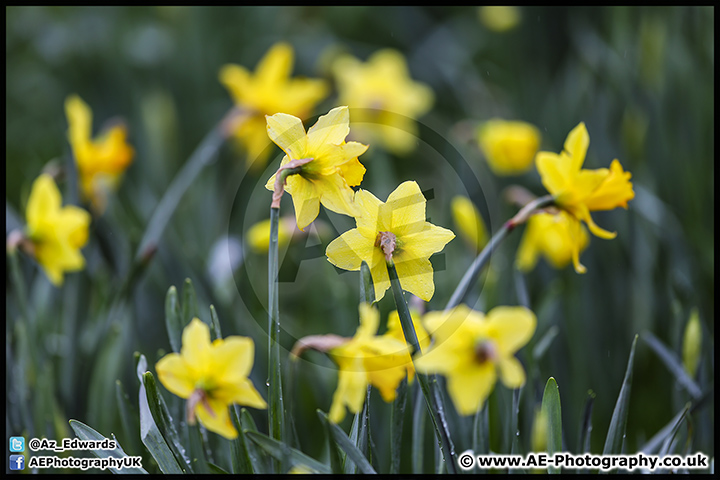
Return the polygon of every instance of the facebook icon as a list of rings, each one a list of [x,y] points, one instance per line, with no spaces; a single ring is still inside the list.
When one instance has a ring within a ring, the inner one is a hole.
[[[24,470],[25,465],[24,460],[24,455],[11,455],[9,458],[9,466],[10,470]]]

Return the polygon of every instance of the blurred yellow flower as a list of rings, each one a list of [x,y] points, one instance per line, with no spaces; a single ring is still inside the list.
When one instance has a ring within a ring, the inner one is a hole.
[[[224,339],[217,339],[211,343],[209,327],[198,318],[194,318],[183,330],[181,352],[167,354],[155,366],[160,381],[168,391],[187,400],[187,419],[190,424],[194,423],[196,417],[205,428],[229,439],[235,439],[238,434],[231,421],[228,410],[229,405],[238,404],[263,409],[268,407],[248,377],[254,363],[254,343],[249,337],[231,336]]]
[[[34,181],[28,201],[26,212],[27,227],[26,234],[32,245],[32,253],[51,282],[56,286],[62,285],[65,271],[78,271],[83,269],[86,261],[79,250],[88,242],[88,230],[91,218],[88,212],[78,207],[70,205],[63,207],[61,195],[52,177],[47,174],[42,174]]]
[[[360,413],[364,402],[368,384],[375,386],[379,391],[384,401],[390,402],[395,399],[398,385],[406,375],[406,364],[409,348],[404,342],[389,336],[377,336],[380,315],[377,309],[366,303],[362,303],[359,308],[360,316],[360,324],[354,337],[348,342],[329,351],[330,356],[338,364],[339,370],[338,386],[334,394],[328,418],[336,424],[344,419],[346,412],[345,406],[353,413]]]
[[[267,253],[269,248],[270,234],[270,219],[265,219],[253,225],[246,233],[246,241],[252,250],[257,254]],[[295,227],[294,219],[290,218],[283,218],[279,221],[278,228],[278,246],[280,248],[288,244],[292,238]]]
[[[100,214],[106,209],[108,193],[117,189],[123,173],[132,162],[134,155],[134,150],[126,141],[126,127],[122,124],[118,124],[103,131],[99,137],[92,139],[92,112],[88,105],[77,95],[70,95],[65,101],[65,109],[67,120],[69,125],[68,136],[78,170],[80,189],[84,200],[89,201],[93,210]]]
[[[462,196],[455,196],[451,202],[451,209],[454,222],[464,240],[477,252],[479,253],[486,244],[488,240],[487,231],[482,217],[473,203],[469,198]]]
[[[395,339],[403,343],[407,343],[405,337],[399,317],[398,311],[393,311],[388,315],[387,326],[387,330],[384,335]],[[425,351],[430,345],[431,340],[429,335],[422,324],[421,317],[415,310],[410,309],[412,321],[421,351]],[[411,382],[414,378],[415,370],[408,350],[405,360],[408,376],[408,381]]]
[[[290,78],[294,60],[294,51],[288,43],[276,43],[259,62],[253,75],[244,67],[230,63],[222,67],[219,74],[220,81],[229,91],[236,105],[242,112],[234,129],[234,134],[247,153],[247,167],[261,168],[266,164],[268,153],[266,149],[270,144],[266,132],[265,116],[283,112],[303,118],[309,115],[318,103],[328,96],[329,91],[327,83],[322,79]]]
[[[500,119],[491,119],[481,125],[478,131],[478,142],[490,168],[497,175],[514,175],[523,173],[531,168],[536,154],[540,145],[541,137],[539,130],[531,124],[518,121],[507,121]]]
[[[390,286],[390,282],[386,263],[389,257],[393,260],[403,289],[426,301],[430,300],[434,293],[433,269],[429,257],[434,253],[441,251],[447,243],[455,237],[452,231],[433,225],[425,220],[426,201],[417,183],[413,181],[406,181],[397,187],[388,197],[387,202],[383,203],[368,191],[358,190],[355,194],[355,201],[362,215],[356,217],[357,228],[347,231],[328,245],[326,254],[331,264],[346,270],[359,270],[362,260],[366,261],[371,270],[376,300],[380,301]]]
[[[559,269],[564,268],[571,260],[579,258],[580,253],[586,248],[589,240],[587,233],[581,223],[577,221],[567,212],[561,210],[556,213],[541,212],[531,216],[527,223],[523,238],[518,249],[516,263],[518,268],[523,271],[531,271],[537,263],[538,256],[542,255],[553,267]],[[579,264],[579,259],[574,261]]]
[[[619,207],[627,208],[627,202],[634,198],[630,172],[625,172],[617,159],[613,160],[609,169],[603,168],[592,170],[582,168],[589,143],[589,136],[585,126],[582,122],[569,133],[565,142],[563,151],[559,154],[548,152],[539,152],[535,161],[543,184],[554,197],[556,205],[570,213],[577,222],[584,221],[595,236],[611,240],[617,234],[602,229],[595,224],[590,215],[590,211],[609,210]],[[573,257],[574,269],[579,273],[584,273],[586,269],[579,262],[578,258]]]
[[[684,368],[690,377],[694,378],[699,364],[702,344],[702,330],[697,309],[693,309],[685,330],[683,340],[682,355]]]
[[[342,55],[335,60],[332,67],[339,91],[339,102],[357,110],[353,112],[353,135],[370,143],[378,141],[387,149],[396,154],[404,155],[413,150],[417,143],[417,127],[414,120],[431,109],[434,101],[434,94],[427,85],[413,81],[410,77],[405,59],[400,52],[390,49],[385,49],[376,52],[364,63],[350,55]]]
[[[428,351],[415,360],[415,366],[418,372],[429,374],[438,373],[447,377],[447,390],[460,416],[476,413],[492,391],[498,375],[507,388],[518,388],[525,383],[526,376],[521,363],[513,355],[530,340],[536,328],[536,317],[531,311],[523,307],[496,307],[487,314],[475,311],[464,305],[459,305],[451,310],[428,312],[422,320],[433,338],[433,344]]]
[[[357,215],[358,211],[353,201],[353,191],[350,187],[360,185],[366,169],[357,158],[366,151],[369,146],[354,142],[345,142],[349,129],[349,113],[346,105],[335,108],[319,118],[315,125],[305,132],[301,119],[281,112],[267,117],[267,134],[286,154],[282,160],[281,167],[292,160],[312,158],[310,162],[303,165],[301,173],[287,177],[286,191],[292,196],[298,228],[303,230],[318,216],[320,203],[332,211],[351,216]],[[267,190],[274,190],[275,174],[266,183]]]
[[[511,30],[519,24],[521,17],[521,13],[519,8],[514,6],[481,6],[478,11],[480,20],[484,26],[490,30],[497,32],[503,32]]]

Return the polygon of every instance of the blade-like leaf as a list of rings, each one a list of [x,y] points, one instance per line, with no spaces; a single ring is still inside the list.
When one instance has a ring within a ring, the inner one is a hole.
[[[219,318],[215,309],[214,305],[210,305],[210,321],[211,319],[210,329],[213,335],[213,340],[222,338]]]
[[[673,433],[684,420],[692,404],[688,403],[681,411],[677,413],[673,419],[652,437],[639,451],[646,454],[654,454],[661,446],[665,442],[667,438],[671,437]]]
[[[407,376],[398,386],[396,399],[393,401],[391,413],[390,436],[390,474],[395,474],[399,473],[400,468],[403,426],[405,414],[405,408],[407,400]]]
[[[547,446],[548,454],[551,456],[556,453],[562,452],[562,433],[561,406],[558,386],[554,378],[550,377],[547,382],[545,388],[542,401],[542,405],[547,421]],[[548,473],[555,474],[560,473],[560,467],[548,466]]]
[[[423,473],[424,443],[425,438],[424,431],[425,424],[427,417],[427,413],[424,398],[418,386],[415,390],[416,393],[413,410],[412,435],[412,443],[411,447],[412,453],[411,457],[412,461],[412,471],[415,475]]]
[[[542,358],[549,347],[559,332],[559,328],[555,325],[552,325],[546,332],[537,342],[534,347],[532,351],[532,355],[536,362]]]
[[[371,385],[368,385],[366,399],[362,411],[355,415],[351,428],[350,439],[364,456],[372,461],[369,446],[369,409]],[[343,472],[347,474],[353,474],[357,472],[357,467],[351,459],[347,458],[347,454],[343,450]]]
[[[620,454],[625,435],[629,403],[633,374],[633,367],[635,350],[637,342],[638,335],[635,335],[631,348],[626,371],[622,386],[614,409],[604,447],[603,451],[603,455]]]
[[[116,380],[116,395],[123,429],[124,439],[127,442],[126,445],[131,451],[140,451],[142,448],[138,442],[139,438],[138,432],[140,431],[139,424],[139,416],[135,409],[131,404],[128,396],[125,392],[120,380]]]
[[[365,302],[371,304],[375,302],[375,296],[373,280],[371,274],[368,264],[363,260],[361,263],[360,273],[361,271],[360,286],[360,301]]]
[[[368,461],[351,441],[340,427],[329,420],[324,412],[317,410],[318,415],[322,418],[329,427],[330,431],[338,446],[347,453],[348,457],[356,464],[361,472],[365,474],[372,474],[376,473],[372,466]]]
[[[72,419],[68,422],[79,439],[86,440],[102,441],[106,439],[103,435],[81,422]],[[91,450],[94,455],[99,458],[106,458],[111,457],[118,458],[128,457],[117,440],[113,438],[117,445],[115,449],[109,450],[97,449],[99,450]],[[148,472],[141,467],[131,467],[121,469],[109,468],[113,473],[120,474],[147,474]]]
[[[293,465],[303,465],[317,473],[328,474],[332,473],[330,466],[322,463],[303,453],[265,435],[254,431],[244,430],[243,433],[252,441],[268,454],[280,462],[287,456]]]
[[[643,339],[660,358],[677,380],[694,399],[700,398],[702,394],[700,387],[695,382],[687,373],[680,360],[667,346],[650,332],[646,330],[643,334]]]
[[[182,345],[182,332],[184,327],[181,318],[176,287],[172,285],[168,290],[165,303],[165,315],[166,327],[170,344],[174,352],[180,352]]]
[[[184,281],[182,296],[183,296],[181,308],[181,316],[183,327],[189,324],[192,319],[199,316],[197,298],[195,290],[191,280],[188,278]]]

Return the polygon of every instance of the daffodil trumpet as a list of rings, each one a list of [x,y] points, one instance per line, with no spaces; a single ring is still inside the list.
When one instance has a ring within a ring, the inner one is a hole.
[[[485,247],[476,258],[465,273],[446,305],[445,310],[448,310],[458,305],[462,302],[482,270],[489,260],[493,252],[506,237],[511,232],[518,226],[526,222],[532,215],[538,211],[554,204],[555,200],[551,194],[538,198],[525,205],[518,213],[506,222],[492,237]]]

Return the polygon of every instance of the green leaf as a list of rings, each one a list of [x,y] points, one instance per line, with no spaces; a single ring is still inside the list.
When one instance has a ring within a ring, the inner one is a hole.
[[[140,382],[139,396],[140,418],[140,432],[141,440],[155,460],[163,473],[192,473],[189,462],[182,454],[179,440],[163,400],[158,391],[151,373],[146,371],[147,365],[145,357],[141,355],[138,362],[137,371]]]
[[[554,378],[550,377],[547,382],[545,388],[542,401],[542,408],[544,411],[547,422],[547,446],[548,454],[552,456],[555,452],[562,452],[562,431],[561,408],[559,392],[558,386]],[[560,468],[552,466],[548,466],[548,473],[555,474],[560,473]]]
[[[361,272],[360,287],[360,296],[361,302],[363,302],[371,304],[375,302],[375,294],[373,280],[371,274],[370,269],[367,263],[363,260],[361,263],[360,272]]]
[[[317,412],[324,427],[325,427],[328,447],[328,452],[330,459],[330,463],[333,473],[343,473],[343,461],[339,452],[343,451],[339,446],[331,429],[330,422],[323,416],[323,412],[318,410]],[[350,456],[345,453],[346,459]]]
[[[391,413],[390,434],[390,474],[395,474],[399,473],[400,467],[402,444],[402,437],[406,403],[407,401],[407,376],[398,386],[396,399],[393,401]]]
[[[86,440],[102,441],[106,439],[103,435],[81,422],[73,419],[68,422],[79,439]],[[111,450],[91,450],[94,455],[99,458],[106,458],[111,457],[118,458],[129,457],[123,450],[119,443],[113,436],[116,443],[116,448]],[[113,473],[120,474],[147,474],[148,472],[141,467],[132,467],[119,469],[113,468],[109,468]]]
[[[675,353],[670,350],[667,346],[650,332],[646,330],[643,334],[643,339],[660,358],[676,379],[683,387],[695,400],[702,396],[702,392],[700,388],[687,373],[680,360]]]
[[[635,335],[631,348],[625,376],[616,403],[611,420],[603,451],[603,455],[620,454],[625,435],[629,403],[633,374],[633,367],[635,350],[637,342],[638,335]]]
[[[182,332],[185,325],[182,322],[179,308],[177,291],[175,286],[171,286],[168,290],[165,303],[165,319],[168,336],[173,351],[177,353],[181,351],[182,343]]]
[[[418,386],[416,392],[413,411],[411,455],[412,465],[412,470],[413,474],[419,474],[423,473],[424,444],[425,438],[424,432],[427,415],[424,398]]]
[[[369,462],[351,441],[340,427],[329,420],[326,414],[320,410],[316,410],[318,414],[329,427],[330,431],[338,446],[347,453],[348,457],[357,465],[361,473],[368,474],[372,474],[376,473],[372,466]]]
[[[213,339],[221,339],[222,337],[219,318],[216,311],[214,305],[210,305],[210,318],[211,322],[210,325],[210,329],[213,335]]]
[[[669,437],[671,439],[677,429],[684,420],[691,407],[691,403],[689,401],[682,410],[675,415],[672,420],[653,436],[644,446],[639,449],[640,452],[647,454],[654,454]]]
[[[268,454],[280,462],[287,457],[293,465],[302,465],[312,470],[316,473],[325,474],[329,474],[333,472],[328,465],[324,464],[305,454],[265,435],[254,431],[244,430],[243,433],[252,441]]]
[[[116,380],[116,393],[123,430],[124,439],[131,443],[127,447],[132,451],[139,451],[143,448],[140,445],[138,432],[140,431],[139,422],[139,416],[132,404],[131,404],[128,396],[124,390],[120,380]]]
[[[213,463],[208,462],[207,465],[210,472],[210,473],[219,474],[228,474],[230,473],[226,471],[220,467]]]
[[[181,307],[181,318],[183,327],[189,324],[193,318],[199,318],[199,313],[197,299],[195,290],[191,280],[187,278],[184,283],[182,295],[183,299]]]
[[[596,395],[592,390],[590,390],[584,407],[582,419],[578,438],[577,453],[585,453],[590,452],[590,436],[592,429],[592,411],[594,402]]]
[[[536,362],[540,360],[544,355],[558,334],[559,333],[559,329],[556,325],[552,325],[546,332],[537,342],[534,347],[532,351],[532,356]]]

